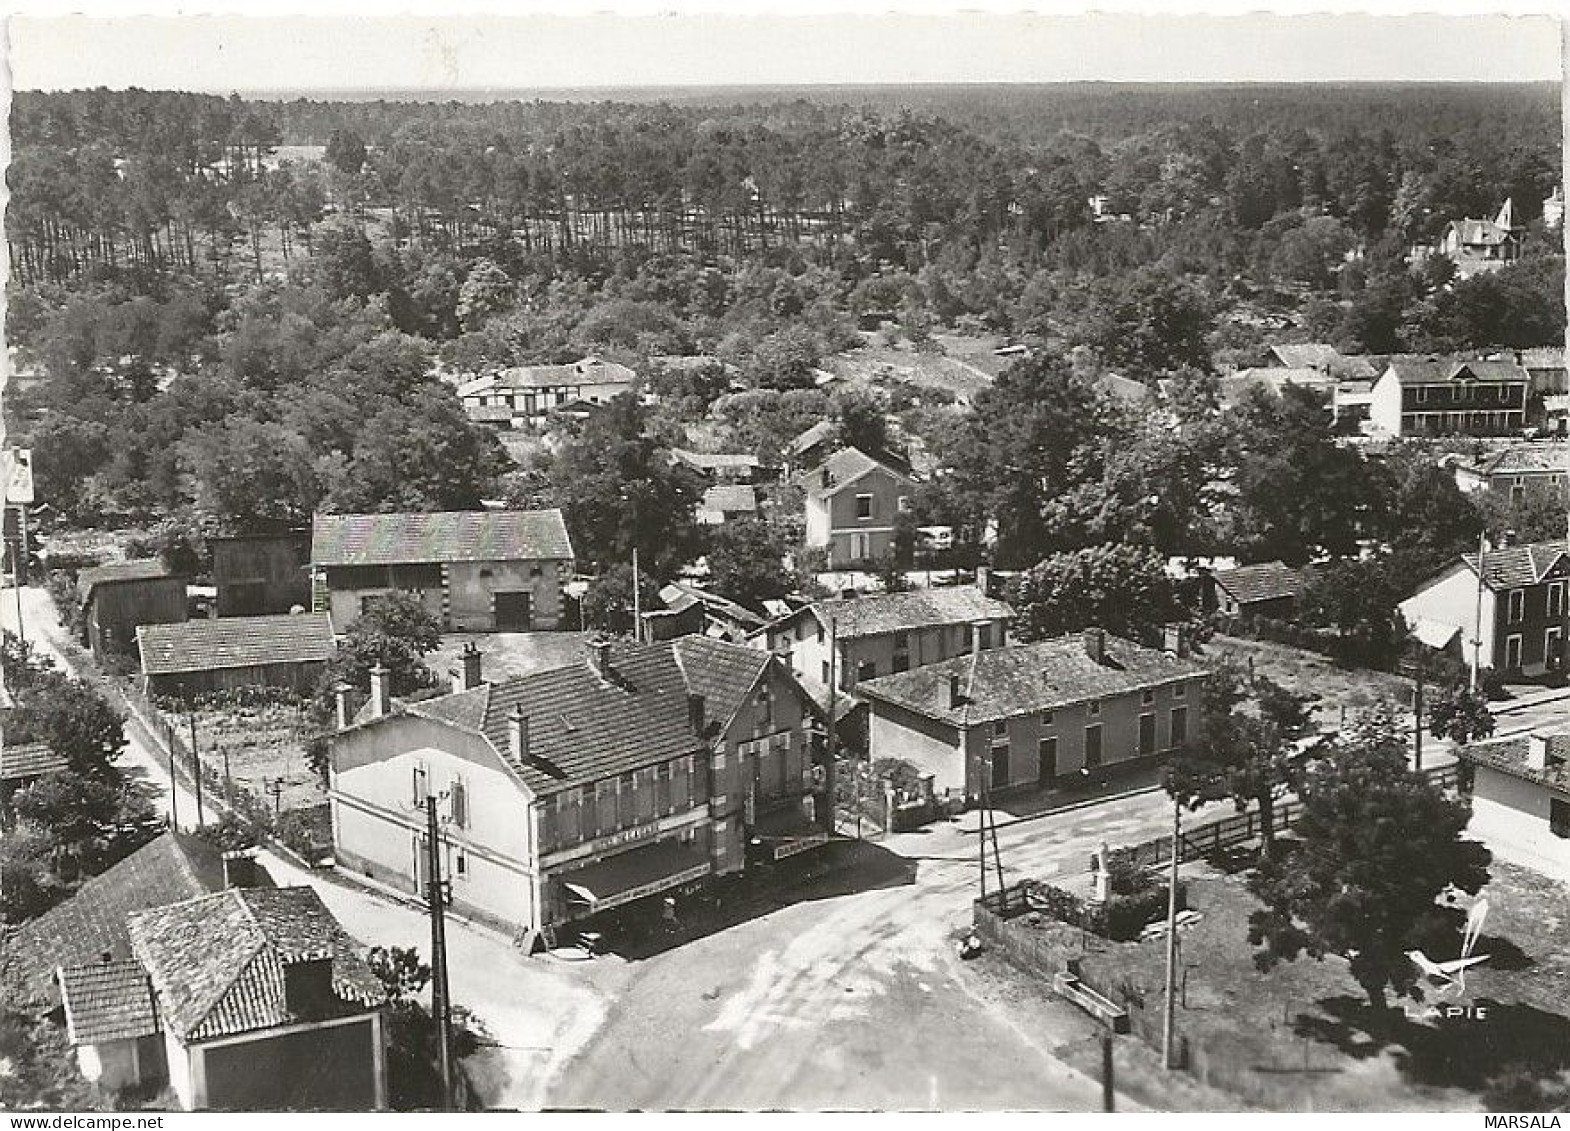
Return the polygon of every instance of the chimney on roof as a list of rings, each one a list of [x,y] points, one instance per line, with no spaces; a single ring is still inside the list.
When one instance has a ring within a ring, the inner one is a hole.
[[[460,664],[452,670],[452,689],[455,693],[474,689],[481,685],[481,654],[476,644],[471,641],[466,644],[459,658]]]
[[[706,698],[700,694],[693,693],[688,695],[689,723],[694,733],[700,738],[704,737],[706,722]]]
[[[515,705],[508,717],[509,751],[514,761],[521,764],[529,758],[529,726],[528,719],[520,705]]]
[[[339,680],[333,687],[335,706],[335,721],[337,730],[344,730],[349,726],[352,720],[353,714],[350,698],[353,689],[352,685]]]
[[[1541,771],[1548,769],[1549,759],[1549,735],[1533,732],[1528,735],[1526,764],[1528,768]]]
[[[1179,624],[1171,624],[1163,626],[1163,650],[1179,657],[1186,657],[1188,653],[1188,633],[1185,625]]]
[[[1495,548],[1507,548],[1513,546],[1516,540],[1516,531],[1512,529],[1506,529],[1501,534]]]
[[[976,586],[983,596],[991,596],[991,580],[990,568],[985,565],[977,565],[975,578]]]
[[[590,666],[597,676],[603,680],[611,681],[613,677],[611,662],[611,643],[607,640],[590,640],[588,644],[588,658]]]
[[[1088,627],[1082,631],[1082,638],[1084,649],[1088,657],[1095,663],[1100,665],[1105,663],[1105,631],[1098,627]]]
[[[379,662],[370,670],[370,712],[372,718],[382,718],[388,714],[390,702],[390,673],[386,667]]]
[[[825,464],[820,470],[820,479],[822,488],[827,488],[833,485],[833,476],[830,468]]]
[[[222,856],[224,888],[252,888],[257,886],[257,871],[255,857],[248,851],[226,851]]]
[[[962,677],[957,673],[951,673],[948,680],[948,696],[947,705],[949,709],[956,709],[963,705],[965,701],[962,683]]]

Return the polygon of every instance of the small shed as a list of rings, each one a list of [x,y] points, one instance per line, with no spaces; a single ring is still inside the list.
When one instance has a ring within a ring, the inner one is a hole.
[[[1302,584],[1301,573],[1278,560],[1214,573],[1210,577],[1210,593],[1213,606],[1224,615],[1264,616],[1276,619],[1291,619]]]
[[[314,688],[335,646],[329,614],[321,612],[191,621],[182,624],[143,626],[137,634],[145,687],[148,694],[178,697],[245,687],[276,687],[307,694]]]
[[[112,654],[131,651],[135,645],[136,631],[139,626],[182,622],[187,618],[186,581],[174,576],[159,559],[142,559],[107,564],[84,570],[77,577],[77,594],[83,610],[82,629],[84,641],[99,661]]]
[[[7,744],[0,740],[0,830],[11,829],[13,822],[11,799],[15,792],[25,788],[47,774],[68,769],[68,759],[54,751],[46,743]]]

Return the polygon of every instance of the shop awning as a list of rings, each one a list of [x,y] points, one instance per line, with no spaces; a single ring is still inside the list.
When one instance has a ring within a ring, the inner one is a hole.
[[[828,843],[829,835],[798,806],[794,806],[759,815],[752,831],[752,838],[770,858],[779,860]]]
[[[708,857],[700,849],[672,840],[626,851],[604,860],[563,874],[562,881],[570,896],[593,912],[605,910],[700,879],[711,871]]]

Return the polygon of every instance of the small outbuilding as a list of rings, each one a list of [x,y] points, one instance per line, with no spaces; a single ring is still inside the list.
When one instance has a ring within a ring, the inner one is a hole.
[[[109,654],[131,651],[135,645],[137,628],[144,625],[178,623],[187,618],[186,581],[173,575],[159,559],[143,559],[106,564],[81,571],[77,579],[77,595],[83,611],[82,638],[100,662]]]
[[[1294,613],[1296,601],[1302,587],[1302,574],[1279,560],[1216,572],[1210,576],[1210,600],[1213,608],[1225,615],[1263,616],[1278,619],[1289,619]]]
[[[178,697],[248,687],[275,687],[306,694],[314,688],[335,646],[330,617],[326,612],[194,620],[179,624],[142,626],[136,633],[147,694]]]

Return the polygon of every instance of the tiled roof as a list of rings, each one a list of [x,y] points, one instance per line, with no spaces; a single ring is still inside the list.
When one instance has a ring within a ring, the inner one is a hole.
[[[326,661],[333,653],[334,639],[330,616],[324,612],[193,620],[174,624],[138,626],[137,637],[143,673],[154,675],[267,665]]]
[[[819,421],[811,426],[795,437],[787,444],[787,450],[794,454],[801,454],[815,445],[824,442],[832,437],[834,430],[834,423],[827,421]]]
[[[692,586],[676,583],[670,583],[660,589],[659,596],[669,610],[680,612],[695,602],[701,602],[709,614],[747,628],[761,627],[766,622],[765,618],[726,597]]]
[[[1570,566],[1570,558],[1566,558],[1566,541],[1560,540],[1498,548],[1487,551],[1484,560],[1484,584],[1491,589],[1509,589],[1535,584],[1545,580],[1558,563],[1558,575],[1562,575]],[[1472,572],[1477,573],[1477,554],[1463,555],[1463,564]]]
[[[826,628],[833,617],[837,638],[852,639],[939,625],[969,624],[978,621],[1013,617],[1013,608],[1006,603],[986,596],[974,585],[917,589],[902,593],[869,595],[818,601],[808,607]]]
[[[161,560],[155,558],[109,563],[81,571],[77,578],[77,598],[84,604],[88,602],[94,589],[100,585],[131,581],[167,578],[172,576]]]
[[[306,1021],[289,1009],[285,994],[285,967],[298,962],[332,960],[333,1016],[351,1015],[381,1005],[385,998],[384,988],[357,954],[356,948],[311,887],[233,889],[136,913],[128,920],[132,949],[151,977],[164,1022],[183,1040],[204,1040]]]
[[[1521,472],[1550,471],[1566,472],[1570,453],[1570,444],[1560,441],[1517,444],[1509,445],[1489,453],[1472,465],[1477,470],[1488,475],[1506,475]]]
[[[1098,378],[1096,383],[1103,392],[1132,404],[1141,404],[1150,400],[1155,395],[1151,387],[1142,382],[1113,373],[1107,373]]]
[[[133,912],[189,899],[223,889],[224,881],[221,852],[215,847],[185,834],[167,832],[82,886],[68,900],[20,926],[4,945],[5,961],[29,992],[37,998],[53,1000],[59,991],[53,974],[59,966],[77,966],[100,962],[106,953],[117,960],[131,957],[126,918]]]
[[[636,380],[636,373],[627,366],[594,357],[586,357],[570,364],[522,366],[505,369],[496,374],[493,388],[500,390],[521,390],[573,385],[622,383],[629,384]]]
[[[860,478],[870,471],[880,468],[898,478],[909,480],[908,476],[898,469],[855,448],[842,448],[829,457],[824,463],[798,476],[798,482],[808,494],[816,498],[826,497],[835,493],[847,484]],[[825,470],[828,474],[828,483],[823,482]]]
[[[1530,735],[1525,734],[1463,746],[1456,751],[1459,758],[1480,765],[1485,765],[1516,778],[1542,785],[1570,798],[1570,734],[1547,734],[1549,765],[1541,770],[1528,766],[1527,760]]]
[[[1523,350],[1521,354],[1521,364],[1528,369],[1564,369],[1566,364],[1565,347],[1535,347]]]
[[[1279,394],[1285,386],[1294,385],[1326,391],[1334,387],[1335,379],[1313,369],[1263,368],[1250,368],[1222,377],[1217,381],[1220,401],[1230,408],[1242,402],[1249,390],[1258,387]]]
[[[1409,356],[1399,356],[1390,358],[1388,372],[1393,374],[1400,384],[1440,384],[1461,378],[1489,382],[1529,382],[1530,376],[1523,368],[1512,361],[1496,360],[1472,360],[1452,358]]]
[[[317,514],[313,522],[312,563],[318,566],[377,565],[470,561],[571,560],[573,552],[560,509],[533,511],[491,511],[396,514]]]
[[[726,513],[752,513],[757,511],[757,498],[753,488],[745,485],[722,484],[706,488],[698,509],[704,511],[712,511]]]
[[[702,742],[691,730],[687,694],[673,655],[665,657],[663,671],[654,659],[640,665],[635,680],[612,665],[613,680],[602,679],[587,661],[406,705],[407,714],[437,719],[485,738],[531,791],[541,796],[702,750]],[[528,755],[520,762],[511,754],[509,715],[519,706],[528,720]]]
[[[1213,581],[1242,604],[1296,596],[1302,587],[1300,573],[1279,561],[1240,567],[1236,569],[1215,572]]]
[[[1467,218],[1450,222],[1450,228],[1456,232],[1461,243],[1470,246],[1489,246],[1501,244],[1508,238],[1509,233],[1497,225],[1494,220]]]
[[[701,453],[673,447],[670,452],[673,461],[685,464],[701,471],[713,471],[722,469],[751,470],[761,467],[760,461],[753,455],[735,453]]]
[[[1371,379],[1378,375],[1366,356],[1360,355],[1344,355],[1329,343],[1297,343],[1275,345],[1270,349],[1285,368],[1293,369],[1311,369],[1329,373],[1341,379]]]
[[[1121,694],[1206,675],[1208,669],[1193,660],[1142,647],[1110,635],[1105,637],[1106,663],[1098,664],[1089,657],[1080,634],[1042,642],[991,649],[898,674],[857,682],[856,693],[864,698],[889,702],[951,726],[971,725]],[[966,700],[956,707],[949,704],[950,676],[959,676]]]
[[[27,779],[66,769],[70,763],[64,756],[56,753],[44,742],[15,745],[0,744],[0,781]]]
[[[137,961],[114,961],[62,968],[59,973],[68,1037],[73,1045],[97,1044],[151,1035],[159,1031],[159,1022],[153,1000],[151,983],[145,969]]]

